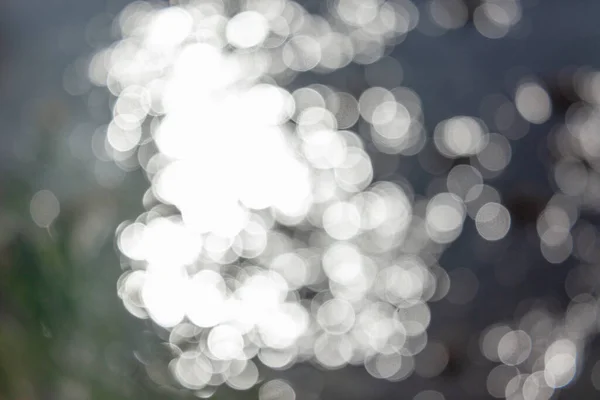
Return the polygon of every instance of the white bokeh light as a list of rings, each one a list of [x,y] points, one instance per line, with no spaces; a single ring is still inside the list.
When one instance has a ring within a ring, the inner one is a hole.
[[[420,98],[412,89],[373,87],[356,96],[319,83],[287,91],[288,84],[304,72],[327,73],[353,62],[367,66],[369,83],[378,83],[382,71],[397,73],[396,82],[401,83],[402,66],[384,53],[418,25],[418,9],[408,0],[396,2],[342,0],[333,2],[328,17],[313,16],[300,5],[286,0],[243,1],[233,14],[227,2],[210,0],[173,7],[131,6],[117,20],[124,39],[95,55],[89,67],[90,80],[106,87],[116,98],[112,121],[104,131],[106,152],[117,161],[134,152],[151,186],[144,196],[145,212],[134,221],[124,222],[117,231],[117,245],[129,270],[119,280],[119,294],[126,308],[139,318],[149,318],[168,332],[168,345],[176,351],[168,368],[181,385],[209,397],[220,384],[246,391],[262,380],[257,363],[275,369],[288,369],[297,362],[311,361],[330,369],[362,364],[375,377],[396,382],[407,378],[416,370],[414,357],[426,348],[431,315],[427,301],[443,297],[449,290],[449,277],[436,263],[440,250],[456,239],[463,229],[469,193],[483,185],[477,172],[455,174],[446,192],[434,196],[423,208],[407,182],[376,182],[372,145],[364,139],[369,133],[376,149],[389,155],[415,155],[425,146],[426,138]],[[476,154],[486,147],[488,134],[483,122],[471,117],[456,117],[441,124],[435,144],[451,158]],[[296,399],[294,388],[282,380],[270,380],[259,389],[259,399]],[[448,26],[460,23],[460,15],[437,14]]]

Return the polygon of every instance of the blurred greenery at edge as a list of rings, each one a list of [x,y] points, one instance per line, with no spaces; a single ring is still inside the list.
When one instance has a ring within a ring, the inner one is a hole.
[[[159,340],[167,337],[147,321],[136,319],[127,312],[117,294],[117,282],[122,272],[114,245],[114,233],[119,221],[138,214],[130,211],[141,208],[140,197],[145,183],[138,172],[128,173],[121,185],[113,189],[103,188],[87,175],[89,192],[74,198],[63,199],[59,190],[55,192],[61,202],[60,215],[48,229],[37,227],[31,219],[29,206],[32,195],[41,189],[34,184],[37,175],[60,162],[60,148],[67,146],[62,134],[70,109],[64,101],[65,115],[42,116],[39,132],[42,143],[33,161],[18,165],[0,178],[0,293],[0,400],[50,399],[73,400],[165,399],[192,396],[191,392],[178,389],[169,378],[168,363],[173,354]],[[254,389],[246,393],[255,399]],[[74,168],[72,174],[82,174]],[[224,398],[219,393],[212,398]]]

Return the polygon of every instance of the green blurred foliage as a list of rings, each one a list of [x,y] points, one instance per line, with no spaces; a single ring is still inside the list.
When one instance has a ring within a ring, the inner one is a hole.
[[[84,239],[95,241],[96,248],[83,251],[75,248],[90,231],[81,230],[80,226],[86,218],[79,205],[63,205],[60,216],[49,229],[39,228],[31,222],[28,205],[32,194],[27,183],[17,179],[4,182],[2,201],[4,216],[1,224],[3,232],[0,248],[0,399],[63,399],[67,400],[102,399],[149,399],[172,398],[149,379],[144,366],[134,355],[137,348],[161,346],[154,335],[142,335],[149,327],[126,312],[116,293],[116,283],[121,272],[111,238],[115,228],[111,219],[107,219],[102,234]],[[84,207],[93,212],[97,207],[93,202]],[[142,343],[141,337],[152,340]]]

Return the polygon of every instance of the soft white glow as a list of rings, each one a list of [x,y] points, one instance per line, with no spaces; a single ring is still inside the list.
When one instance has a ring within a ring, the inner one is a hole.
[[[485,239],[491,241],[499,240],[505,237],[509,230],[511,223],[510,214],[506,208],[500,204],[490,202],[482,206],[477,213],[475,220],[478,233]]]
[[[260,13],[255,11],[247,11],[235,15],[227,24],[226,36],[230,44],[239,48],[248,48],[260,45],[265,39],[269,32],[269,27],[267,19]]]
[[[532,123],[539,124],[546,122],[550,118],[552,110],[550,99],[545,89],[533,82],[527,82],[529,83],[524,83],[518,87],[515,97],[516,106],[520,114],[528,121]]]
[[[433,240],[442,243],[446,243],[455,239],[461,233],[465,215],[465,210],[462,201],[456,196],[449,193],[443,193],[437,195],[428,202],[426,217],[427,225],[427,229]]]
[[[487,143],[487,133],[482,122],[471,117],[459,116],[440,122],[435,130],[434,137],[434,141],[436,146],[441,153],[451,157],[467,156],[476,154],[482,150]]]

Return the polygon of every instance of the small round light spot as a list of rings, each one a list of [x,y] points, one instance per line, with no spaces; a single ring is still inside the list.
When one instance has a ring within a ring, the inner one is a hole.
[[[58,216],[60,211],[60,203],[54,194],[48,190],[41,190],[34,194],[30,202],[30,213],[33,220],[39,227],[45,228],[49,227]]]
[[[259,46],[266,38],[269,32],[269,24],[266,18],[261,14],[255,11],[246,11],[236,15],[227,23],[226,32],[227,39],[230,44],[238,48],[244,49]]]

